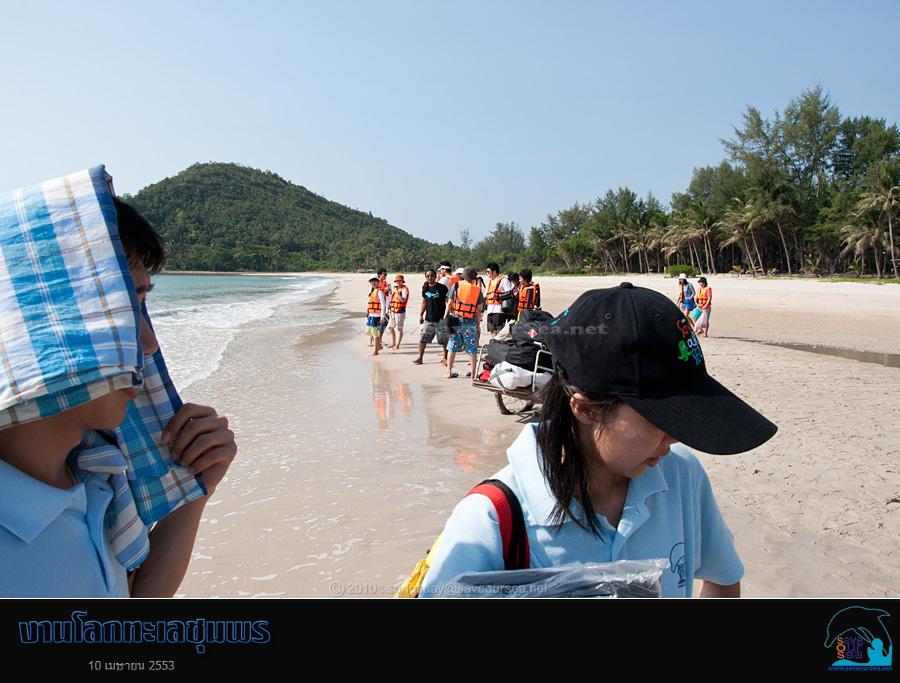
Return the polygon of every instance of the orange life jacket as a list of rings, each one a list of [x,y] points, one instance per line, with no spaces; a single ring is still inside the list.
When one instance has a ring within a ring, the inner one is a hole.
[[[539,303],[540,291],[539,285],[535,281],[528,284],[521,285],[519,294],[518,307],[518,312],[520,313],[525,310],[534,310]]]
[[[448,290],[452,289],[453,285],[461,281],[461,276],[457,274],[452,274],[449,278]]]
[[[409,295],[409,288],[404,284],[401,288],[393,292],[389,304],[390,311],[396,313],[402,313],[406,311]],[[399,295],[404,289],[406,292],[406,299],[404,299]]]
[[[703,287],[701,286],[695,296],[695,302],[698,308],[702,310],[709,310],[711,299],[711,286]]]
[[[498,276],[490,280],[487,289],[485,300],[485,305],[499,305],[500,303],[498,288],[502,281],[504,275],[498,275]]]
[[[451,303],[451,314],[463,318],[471,319],[475,317],[476,312],[481,291],[479,286],[474,282],[463,281],[458,283],[456,297]]]
[[[368,316],[382,316],[381,303],[378,294],[381,288],[373,288],[368,299]]]

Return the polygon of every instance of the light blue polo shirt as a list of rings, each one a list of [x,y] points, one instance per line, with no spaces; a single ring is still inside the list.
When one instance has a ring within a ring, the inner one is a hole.
[[[602,529],[600,539],[567,518],[559,531],[550,519],[555,500],[541,471],[536,440],[537,424],[527,425],[507,452],[510,464],[492,477],[503,481],[515,492],[523,510],[529,539],[531,568],[539,568],[578,563],[605,563],[619,560],[668,559],[671,565],[661,578],[662,597],[691,597],[693,580],[699,578],[723,585],[732,585],[742,578],[745,570],[733,546],[733,537],[718,509],[707,474],[695,456],[684,446],[674,445],[658,465],[631,479],[623,512],[617,528],[613,528],[603,515],[596,515]],[[486,496],[472,495],[464,498],[455,508],[445,526],[443,537],[422,586],[420,597],[438,597],[441,585],[466,572],[503,570],[502,544],[496,511]],[[573,500],[572,509],[581,520],[581,506]]]
[[[79,482],[75,487],[65,490],[50,486],[31,477],[0,459],[0,597],[128,597],[127,571],[116,559],[104,526],[104,516],[113,497],[113,490],[108,480],[109,475],[77,471],[75,475]]]

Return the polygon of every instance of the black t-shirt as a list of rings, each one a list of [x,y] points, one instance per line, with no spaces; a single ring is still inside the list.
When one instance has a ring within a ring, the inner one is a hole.
[[[447,287],[440,283],[436,283],[432,288],[426,283],[423,287],[422,292],[422,296],[426,304],[425,319],[428,322],[438,322],[445,316],[447,297],[449,292]]]

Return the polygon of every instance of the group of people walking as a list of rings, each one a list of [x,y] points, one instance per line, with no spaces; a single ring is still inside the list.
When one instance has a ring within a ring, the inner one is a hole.
[[[8,376],[0,384],[0,547],[0,597],[158,597],[174,595],[186,573],[207,502],[223,480],[237,452],[235,434],[213,407],[182,402],[172,383],[147,312],[146,300],[166,256],[160,236],[138,212],[114,196],[104,167],[100,166],[0,197],[0,263],[0,320],[5,321],[2,351]],[[698,309],[697,329],[708,327],[712,291],[702,277],[699,292],[682,276],[678,289],[679,310],[665,295],[624,282],[618,287],[586,291],[551,322],[560,333],[545,336],[555,367],[540,396],[538,422],[526,425],[507,453],[509,463],[459,501],[430,551],[397,594],[426,597],[454,596],[460,575],[509,569],[549,569],[626,560],[663,561],[658,593],[664,597],[691,597],[695,578],[701,580],[700,596],[738,597],[744,569],[702,463],[680,443],[713,454],[735,454],[758,447],[774,435],[778,427],[708,375],[700,345],[683,312]],[[472,267],[456,270],[445,262],[427,272],[422,292],[418,365],[435,337],[441,344],[450,378],[456,353],[469,353],[474,371],[482,318],[493,336],[510,320],[541,306],[540,289],[529,270],[503,276],[497,263],[488,264],[486,283]],[[385,329],[392,329],[391,348],[399,348],[411,292],[402,275],[389,288],[385,271],[370,281],[367,324],[377,354]],[[704,420],[694,419],[701,403]]]
[[[712,303],[712,290],[705,277],[698,278],[698,289],[690,283],[685,273],[680,273],[676,289],[676,301],[679,307],[691,323],[696,334],[708,337],[708,332],[710,320]]]
[[[467,353],[471,367],[465,376],[475,376],[482,320],[486,319],[486,331],[494,338],[510,320],[516,320],[522,311],[539,309],[541,305],[540,287],[529,269],[502,274],[498,263],[487,264],[487,283],[473,267],[453,269],[451,261],[442,261],[437,268],[426,270],[419,312],[419,354],[413,363],[423,365],[426,346],[436,340],[442,349],[441,365],[446,367],[445,377],[451,379],[459,376],[454,370],[457,353]],[[367,333],[375,356],[383,349],[382,338],[385,330],[391,330],[390,349],[399,350],[409,301],[409,289],[402,274],[395,276],[392,290],[388,282],[386,270],[382,269],[368,281],[370,286],[367,313]]]

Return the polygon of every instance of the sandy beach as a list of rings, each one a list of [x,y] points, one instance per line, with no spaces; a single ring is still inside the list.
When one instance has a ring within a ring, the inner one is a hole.
[[[241,451],[203,518],[193,558],[179,596],[389,597],[440,531],[449,512],[470,487],[505,465],[505,450],[522,428],[515,416],[501,416],[491,393],[474,388],[466,379],[445,380],[433,345],[422,366],[415,366],[421,276],[408,276],[411,300],[403,347],[371,359],[363,332],[368,275],[332,274],[336,289],[315,302],[286,306],[264,325],[242,332],[228,345],[218,371],[188,388],[184,400],[211,404],[230,417]],[[727,457],[700,454],[747,571],[742,584],[745,597],[896,597],[900,583],[900,366],[900,286],[781,279],[759,280],[727,276],[709,277],[715,294],[710,338],[701,341],[710,373],[779,425],[778,435],[753,452]],[[616,285],[624,279],[672,295],[674,282],[659,276],[539,277],[545,311],[559,312],[587,289]],[[856,358],[833,355],[831,348],[857,352]],[[805,351],[771,344],[818,346]]]

